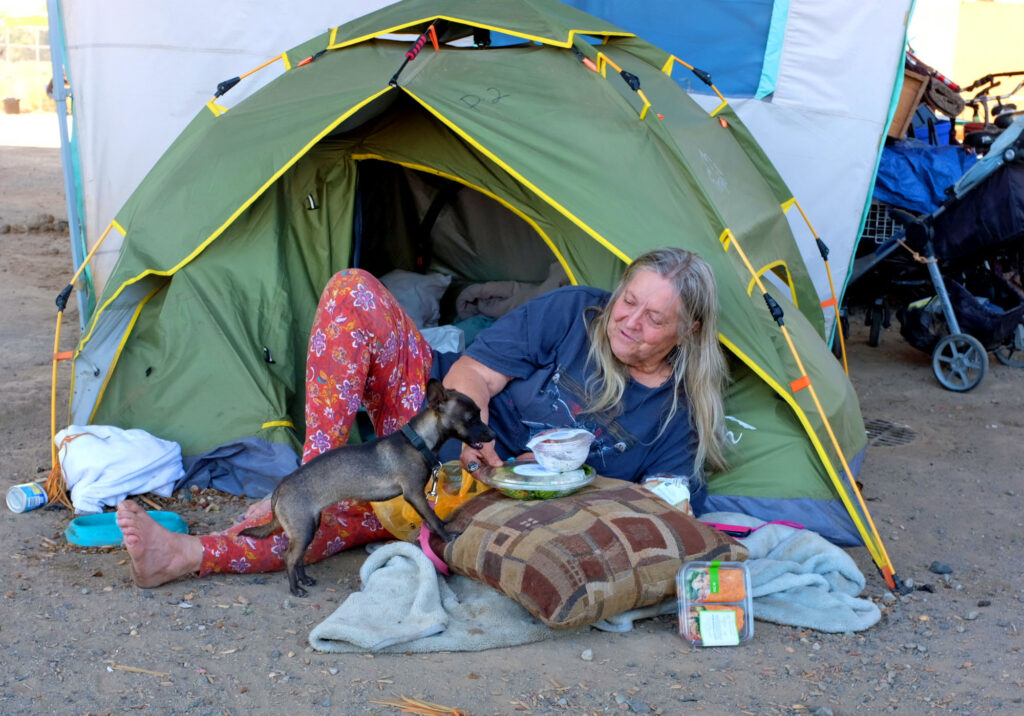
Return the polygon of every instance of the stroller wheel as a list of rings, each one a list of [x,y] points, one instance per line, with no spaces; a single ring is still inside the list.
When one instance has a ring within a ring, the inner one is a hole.
[[[868,345],[872,347],[876,347],[880,345],[882,329],[890,326],[889,310],[888,305],[884,299],[877,299],[873,305],[869,308],[866,323],[869,327],[869,332]]]
[[[1001,346],[994,351],[997,359],[1002,363],[1010,367],[1024,368],[1024,324],[1018,324],[1010,341],[1005,345]]]
[[[1003,364],[1010,367],[1020,368],[1024,368],[1024,352],[1015,349],[1013,345],[1005,345],[998,348],[994,351],[996,358]]]
[[[952,334],[942,338],[934,349],[932,356],[933,371],[940,384],[949,391],[966,392],[976,387],[986,375],[988,364],[987,352],[978,340],[968,334]]]
[[[873,307],[870,312],[869,321],[870,321],[868,345],[872,347],[877,347],[880,343],[883,319],[882,312],[878,307]]]

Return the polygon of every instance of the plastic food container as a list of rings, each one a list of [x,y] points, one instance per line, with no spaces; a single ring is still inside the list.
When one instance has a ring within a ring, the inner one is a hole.
[[[532,459],[508,461],[499,467],[483,467],[474,472],[474,477],[508,497],[527,500],[550,499],[569,495],[592,482],[596,474],[591,466],[585,465],[566,472],[551,472]]]
[[[587,430],[579,429],[559,428],[538,433],[527,444],[527,448],[533,452],[537,463],[551,472],[562,473],[578,469],[584,464],[588,455],[590,446],[595,436]]]
[[[754,634],[752,601],[749,574],[746,564],[739,562],[698,561],[685,563],[677,574],[677,585],[679,634],[695,646],[735,646],[750,640]]]
[[[693,515],[693,511],[690,505],[691,494],[689,488],[689,478],[680,476],[668,475],[656,475],[643,480],[641,486],[664,501],[668,504],[678,508],[688,514]]]

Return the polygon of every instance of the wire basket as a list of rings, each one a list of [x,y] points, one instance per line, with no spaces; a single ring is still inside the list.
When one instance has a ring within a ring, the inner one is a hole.
[[[889,205],[878,201],[872,200],[860,239],[860,245],[880,245],[902,229],[893,219],[889,213]]]

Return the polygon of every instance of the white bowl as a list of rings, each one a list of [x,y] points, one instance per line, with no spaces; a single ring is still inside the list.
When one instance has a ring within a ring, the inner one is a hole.
[[[587,430],[560,428],[539,433],[527,443],[527,447],[533,451],[536,462],[549,471],[559,473],[575,470],[581,467],[587,458],[590,446],[595,436]]]

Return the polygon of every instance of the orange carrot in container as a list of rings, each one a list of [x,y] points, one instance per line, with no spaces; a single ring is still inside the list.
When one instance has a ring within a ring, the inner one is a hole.
[[[746,595],[743,571],[736,569],[709,567],[702,567],[698,569],[692,569],[687,572],[685,588],[688,601],[715,602],[742,602]],[[717,592],[713,590],[717,580]]]

